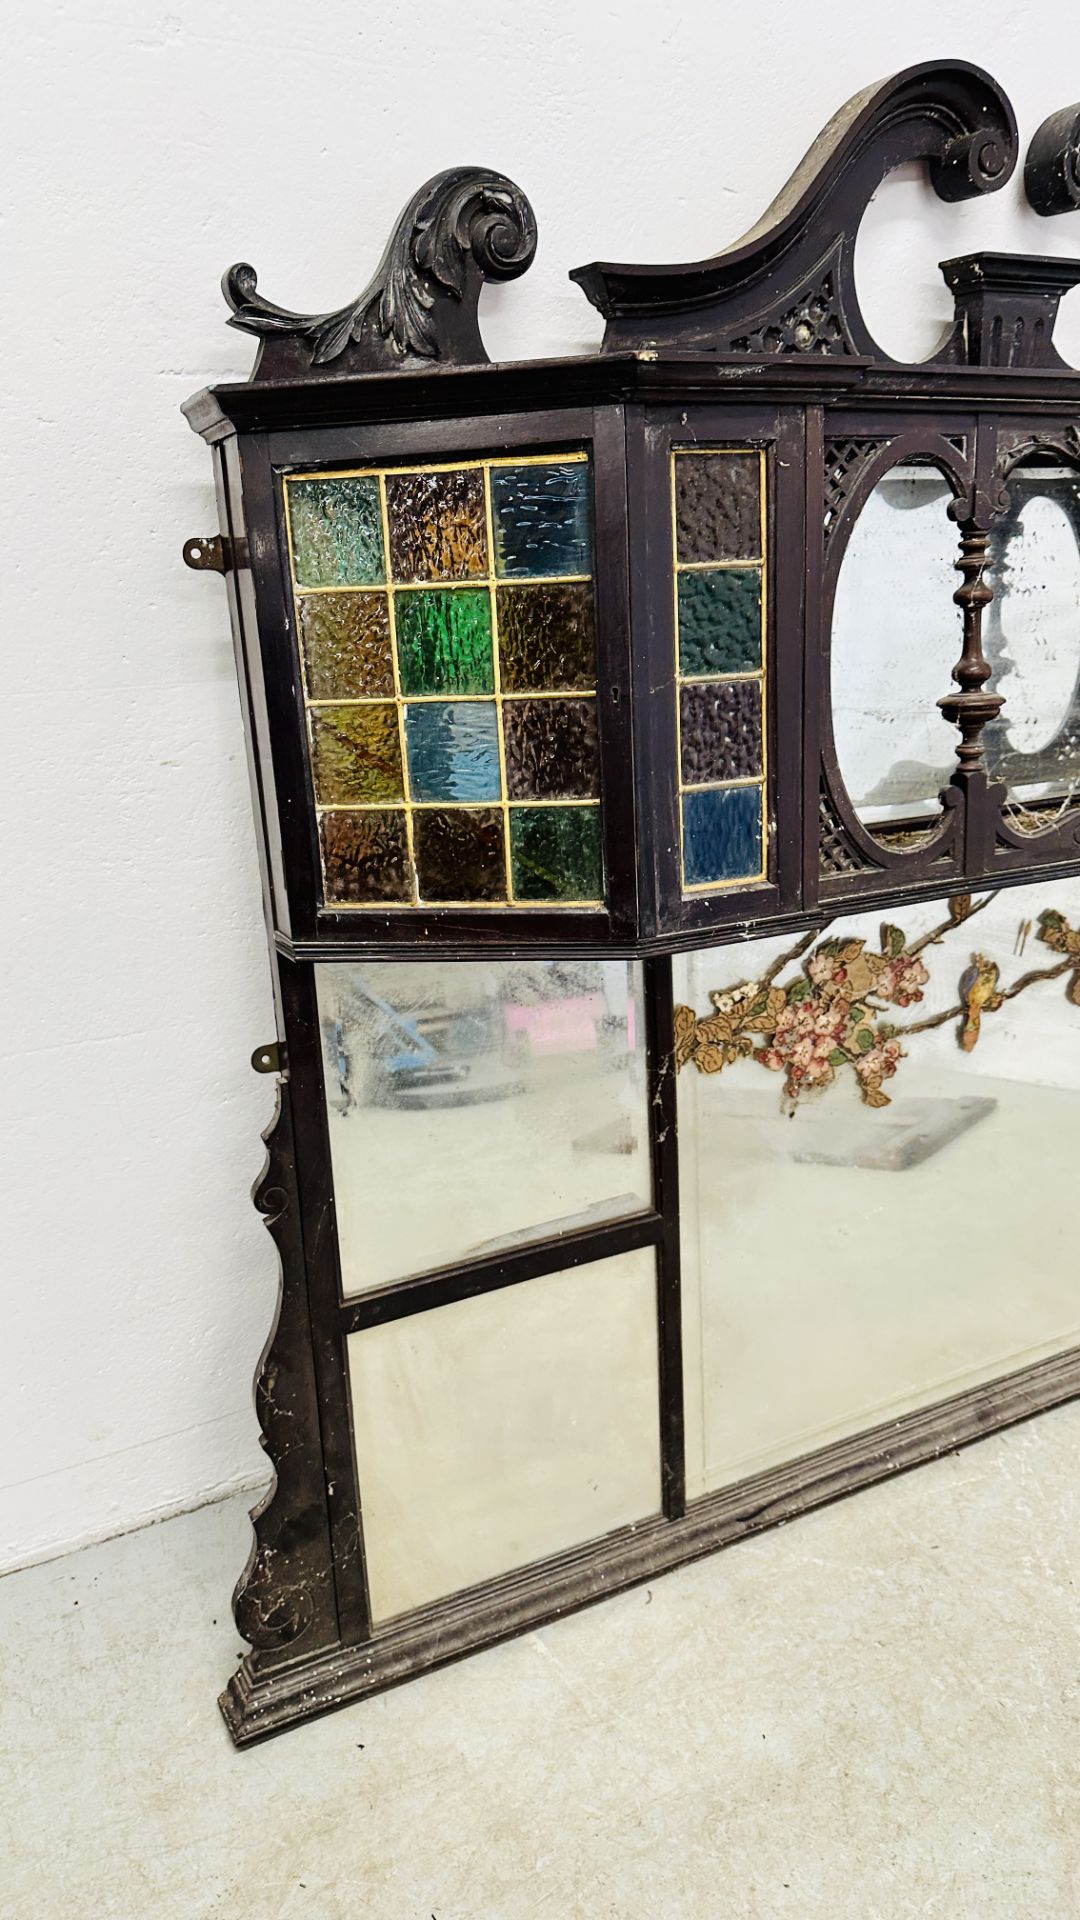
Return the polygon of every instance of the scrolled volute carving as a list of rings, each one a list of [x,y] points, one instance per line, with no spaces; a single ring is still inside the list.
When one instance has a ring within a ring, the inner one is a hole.
[[[854,275],[855,239],[864,210],[886,174],[904,163],[925,160],[937,195],[951,202],[998,190],[1012,175],[1018,156],[1017,127],[1009,99],[987,73],[963,61],[917,65],[859,93],[835,115],[760,221],[743,238],[709,259],[669,267],[593,263],[571,274],[607,319],[604,350],[675,348],[739,356],[803,350],[884,359],[861,315]],[[804,326],[799,340],[788,322],[800,299],[820,293],[812,276],[825,258],[830,262],[827,308],[836,324]]]
[[[222,290],[232,312],[228,325],[259,335],[261,346],[253,377],[269,379],[330,377],[341,374],[407,369],[437,362],[461,365],[486,363],[476,312],[483,282],[512,280],[527,269],[535,255],[537,234],[533,211],[523,191],[505,176],[482,168],[460,167],[438,174],[417,191],[398,219],[375,276],[356,300],[333,312],[305,316],[275,305],[258,293],[256,271],[245,262],[232,266],[223,277]]]
[[[1036,212],[1047,217],[1080,209],[1080,101],[1049,116],[1039,127],[1028,148],[1025,162],[1024,183],[1027,199]]]

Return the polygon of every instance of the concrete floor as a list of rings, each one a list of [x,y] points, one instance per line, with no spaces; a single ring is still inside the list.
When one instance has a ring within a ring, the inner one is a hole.
[[[1066,1408],[544,1630],[237,1756],[213,1705],[237,1650],[226,1598],[248,1544],[244,1507],[231,1501],[0,1581],[2,1792],[0,1796],[0,1916],[13,1920],[443,1920],[772,1920],[894,1920],[1067,1920],[1080,1913],[1080,1610],[1080,1405]]]

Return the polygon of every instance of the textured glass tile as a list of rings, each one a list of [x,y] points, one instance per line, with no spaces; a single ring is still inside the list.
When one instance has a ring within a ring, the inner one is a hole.
[[[487,575],[488,565],[483,473],[479,469],[426,473],[387,474],[386,483],[392,577],[397,581],[455,580]]]
[[[599,795],[599,776],[596,702],[594,698],[569,699],[545,698],[505,701],[503,711],[507,795],[511,799],[591,798]]]
[[[762,664],[761,625],[761,570],[756,568],[681,573],[678,577],[679,646],[680,672],[685,675],[721,674],[757,672]]]
[[[422,901],[504,901],[506,897],[505,850],[502,810],[498,809],[450,809],[433,808],[416,810],[413,822],[419,896]]]
[[[591,581],[498,587],[497,596],[501,682],[504,691],[518,692],[592,689],[596,678],[593,590]]]
[[[501,798],[501,784],[497,711],[494,701],[458,701],[408,705],[406,723],[410,786],[414,801],[487,801]]]
[[[385,578],[379,486],[375,476],[345,479],[323,478],[288,482],[288,496],[295,577],[302,587],[380,584]]]
[[[756,452],[674,455],[677,558],[686,563],[761,558],[760,489],[760,458]]]
[[[395,615],[401,688],[404,694],[471,693],[491,692],[494,687],[490,600],[487,588],[427,589],[395,596]]]
[[[599,808],[588,806],[514,807],[510,813],[511,848],[514,892],[519,901],[568,900],[593,901],[601,899],[602,873]]]
[[[762,837],[761,790],[755,786],[689,792],[683,795],[683,858],[685,881],[690,885],[759,875],[762,867]]]
[[[591,571],[591,525],[588,466],[585,461],[574,463],[533,464],[491,469],[491,487],[497,574],[518,577],[586,574]]]
[[[761,687],[758,681],[740,680],[717,683],[695,683],[684,685],[680,691],[680,720],[683,784],[688,785],[756,777],[762,770]]]
[[[366,809],[358,812],[326,813],[320,817],[326,901],[356,903],[412,900],[405,812],[393,810]]]
[[[371,696],[394,696],[394,686],[387,598],[385,592],[304,595],[298,598],[297,605],[308,696],[314,700]]]
[[[314,777],[317,802],[322,805],[344,805],[402,799],[403,792],[397,708],[392,702],[310,708]]]

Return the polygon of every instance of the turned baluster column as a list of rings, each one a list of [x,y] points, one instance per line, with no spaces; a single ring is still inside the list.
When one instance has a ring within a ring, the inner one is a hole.
[[[941,698],[937,703],[945,719],[960,730],[953,784],[965,793],[965,864],[985,864],[992,860],[994,840],[991,801],[983,751],[983,733],[987,723],[998,715],[1005,703],[1002,695],[985,690],[994,669],[983,653],[983,611],[995,596],[986,578],[990,537],[988,528],[967,517],[961,521],[960,555],[955,564],[964,579],[952,597],[962,612],[962,653],[951,673],[958,690]]]

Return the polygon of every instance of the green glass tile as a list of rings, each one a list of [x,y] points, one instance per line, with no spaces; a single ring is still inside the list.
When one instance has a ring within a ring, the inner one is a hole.
[[[365,809],[357,812],[323,813],[320,825],[327,902],[411,902],[412,894],[406,816],[403,810]]]
[[[298,596],[297,604],[308,697],[314,700],[355,698],[369,696],[392,697],[395,691],[391,650],[388,602],[386,592],[350,592]]]
[[[510,811],[510,826],[513,881],[516,898],[523,901],[599,901],[602,895],[602,869],[599,808],[590,806],[513,807]]]
[[[317,803],[329,806],[399,800],[404,798],[397,709],[392,702],[311,708],[313,768]]]
[[[450,471],[388,474],[386,480],[389,538],[393,577],[398,582],[461,580],[485,576],[488,570],[486,519],[483,473],[477,468]]]
[[[401,691],[407,695],[485,693],[494,691],[490,599],[486,589],[424,589],[395,596],[395,613]]]
[[[372,476],[343,479],[321,478],[288,482],[289,511],[295,577],[301,587],[380,584],[385,578],[381,508],[378,480]]]
[[[678,583],[680,673],[687,676],[756,672],[761,668],[761,569],[733,569],[680,573]]]
[[[500,586],[496,592],[502,688],[509,692],[590,691],[596,684],[593,590],[590,582]]]

